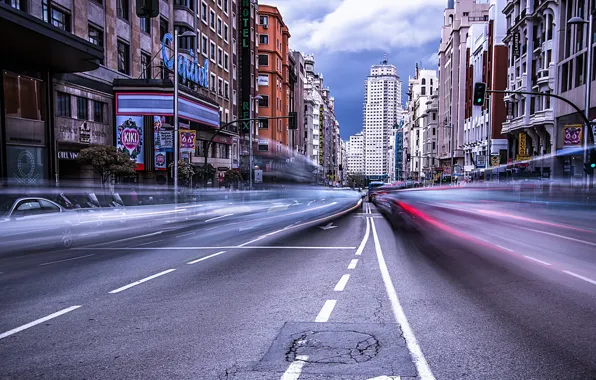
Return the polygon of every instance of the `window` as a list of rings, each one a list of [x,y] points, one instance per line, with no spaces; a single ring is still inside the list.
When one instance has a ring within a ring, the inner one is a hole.
[[[210,23],[210,28],[215,31],[216,15],[214,11],[210,9],[210,20],[209,25]]]
[[[71,110],[70,95],[62,92],[57,92],[56,99],[56,116],[63,117],[71,117]]]
[[[223,24],[221,18],[217,17],[217,32],[218,36],[222,37],[223,29]]]
[[[88,27],[88,41],[100,47],[104,47],[103,31],[93,25],[89,24]],[[99,63],[103,64],[103,59],[101,59]]]
[[[262,44],[268,44],[268,37],[270,37],[266,34],[260,34],[259,37],[259,43]]]
[[[218,94],[221,96],[223,96],[223,80],[220,78],[218,78]]]
[[[258,59],[258,65],[261,66],[268,66],[269,64],[269,56],[266,54],[259,54]]]
[[[98,101],[93,101],[93,110],[94,108],[93,121],[96,122],[102,123],[105,121],[104,112],[105,103]]]
[[[43,213],[54,213],[61,212],[61,211],[60,207],[59,207],[53,203],[50,202],[42,199],[37,200],[39,201]]]
[[[207,8],[208,10],[207,5],[205,2],[202,2],[201,5],[201,18],[204,23],[207,24],[207,13],[208,15]]]
[[[224,53],[224,69],[225,71],[229,71],[229,57],[228,53]]]
[[[212,40],[210,43],[210,59],[214,62],[216,62],[216,45]]]
[[[48,0],[43,0],[42,7],[43,16],[43,20],[48,23],[65,31],[70,32],[71,30],[70,20],[70,16],[68,13],[48,4]]]
[[[269,107],[269,96],[265,95],[261,95],[262,99],[260,99],[258,104],[260,108],[261,107]]]
[[[128,0],[117,0],[117,16],[122,19],[128,21],[129,17],[129,7]]]
[[[179,37],[179,43],[178,48],[181,49],[185,50],[189,50],[193,48],[192,37]],[[184,33],[188,31],[191,31],[191,29],[187,27],[178,25],[175,25],[175,29],[176,31],[177,29],[179,36]]]
[[[88,101],[86,98],[82,97],[77,97],[77,118],[81,120],[87,120],[88,118]]]
[[[201,48],[202,54],[206,57],[208,57],[208,39],[204,34],[202,37],[202,44]]]
[[[217,60],[218,66],[223,67],[223,51],[222,49],[218,47],[218,53]]]
[[[140,18],[140,30],[148,34],[151,34],[151,19],[149,18]]]
[[[151,59],[150,55],[143,53],[141,53],[141,78],[144,79],[151,79],[152,75],[151,74]]]
[[[27,1],[25,0],[4,0],[5,3],[10,6],[14,8],[22,11],[26,11],[26,5]]]
[[[117,44],[118,58],[118,71],[125,74],[130,74],[130,50],[129,45],[119,40]]]
[[[268,129],[269,127],[269,120],[267,119],[263,119],[259,118],[258,123],[259,130],[260,129]]]
[[[259,20],[259,24],[262,25],[268,25],[268,16],[260,16]]]
[[[229,8],[228,9],[229,5],[229,3],[228,5],[229,0],[223,0],[223,9],[226,14],[228,14]]]
[[[421,89],[421,95],[424,96],[426,95],[426,87],[423,86]]]
[[[223,37],[225,42],[228,42],[229,40],[229,28],[228,24],[224,23],[224,30]]]
[[[229,83],[226,81],[224,81],[224,97],[225,99],[229,99]]]
[[[222,8],[222,0],[217,0],[217,4],[220,9]]]
[[[169,29],[168,23],[165,19],[161,18],[160,19],[160,42],[164,40],[163,39],[164,35],[168,33],[168,29]]]
[[[187,8],[191,10],[194,10],[194,5],[193,7],[194,1],[190,0],[175,0],[175,5]]]
[[[212,73],[210,75],[211,81],[210,79],[211,86],[211,90],[212,92],[216,92],[216,75]]]

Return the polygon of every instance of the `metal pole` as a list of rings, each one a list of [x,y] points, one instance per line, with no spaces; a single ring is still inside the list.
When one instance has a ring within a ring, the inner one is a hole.
[[[175,194],[174,196],[175,204],[179,203],[178,202],[178,172],[179,150],[179,141],[178,102],[178,30],[175,30],[174,33],[174,190]]]
[[[251,95],[249,96],[250,102],[250,121],[249,144],[249,190],[252,191],[253,185],[253,119],[253,96]]]
[[[593,11],[588,4],[588,21],[587,25],[588,29],[588,36],[587,40],[588,44],[587,59],[588,67],[587,65],[586,81],[585,104],[585,116],[586,120],[589,120],[590,102],[591,94],[592,70],[593,64],[592,49],[593,39],[592,26],[593,18],[592,13]],[[583,140],[584,146],[584,163],[588,163],[588,136],[590,132],[590,123],[584,123],[584,136]],[[586,173],[585,180],[586,189],[589,189],[589,175]]]
[[[454,127],[451,123],[450,127],[451,129],[451,184],[453,184],[454,174],[454,150],[455,152],[454,145]]]

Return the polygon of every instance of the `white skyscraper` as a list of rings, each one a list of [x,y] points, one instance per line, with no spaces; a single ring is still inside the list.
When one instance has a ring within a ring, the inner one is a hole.
[[[379,64],[371,66],[370,73],[365,83],[364,110],[364,137],[365,175],[383,177],[389,175],[388,155],[389,143],[391,132],[402,112],[402,83],[398,75],[396,67],[385,59]]]

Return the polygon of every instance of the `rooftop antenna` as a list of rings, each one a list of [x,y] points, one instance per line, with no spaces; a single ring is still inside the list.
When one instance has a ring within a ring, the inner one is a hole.
[[[384,57],[384,59],[382,63],[385,64],[389,63],[388,62],[387,59],[387,55],[385,52]]]

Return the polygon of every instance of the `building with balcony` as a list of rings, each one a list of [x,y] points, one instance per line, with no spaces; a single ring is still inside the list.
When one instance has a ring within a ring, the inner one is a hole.
[[[559,60],[559,34],[560,6],[557,0],[508,0],[502,12],[505,16],[507,32],[502,41],[508,46],[508,57],[507,90],[537,92],[546,94],[559,93],[556,84],[559,68],[557,64]],[[554,169],[554,154],[556,149],[557,131],[555,127],[555,100],[547,96],[513,94],[504,96],[507,109],[507,117],[503,125],[502,131],[508,138],[508,155],[509,169],[513,170],[514,175],[550,177]]]
[[[560,31],[557,38],[553,39],[553,50],[557,52],[559,59],[553,72],[558,73],[556,87],[560,95],[577,105],[583,114],[586,107],[586,91],[588,70],[591,70],[591,91],[589,121],[596,119],[596,20],[596,1],[561,0],[558,9],[558,13],[553,13],[555,22],[560,26],[555,31]],[[553,146],[556,146],[556,157],[552,158],[553,170],[557,178],[564,178],[580,184],[584,175],[583,168],[583,134],[580,129],[584,122],[583,118],[569,105],[555,99],[551,108],[554,112],[555,126]],[[570,25],[568,20],[576,16],[588,21],[588,16],[593,18],[593,28],[591,32],[594,37],[592,47],[592,62],[587,62],[588,42],[588,25]],[[590,146],[593,141],[591,132],[588,136]]]
[[[264,177],[275,176],[283,170],[285,161],[289,156],[288,152],[289,138],[288,119],[290,103],[289,50],[288,45],[290,33],[278,8],[266,5],[259,5],[259,15],[260,21],[258,27],[259,38],[258,57],[258,92],[262,99],[259,103],[259,117],[264,119],[258,121],[258,147],[256,155],[256,163],[264,172]],[[266,118],[287,117],[284,119],[266,119]]]
[[[472,25],[469,29],[467,43],[467,60],[466,93],[464,135],[464,172],[474,178],[490,178],[487,173],[494,174],[505,171],[504,165],[507,161],[507,139],[502,133],[503,124],[506,120],[506,107],[504,101],[504,95],[499,93],[489,93],[487,99],[481,107],[473,105],[472,100],[475,83],[480,82],[486,83],[488,90],[505,90],[507,83],[507,72],[508,52],[507,48],[502,41],[506,33],[505,17],[502,11],[506,0],[497,0],[491,2],[489,21]]]
[[[470,26],[476,23],[486,23],[489,18],[490,0],[448,0],[447,7],[444,11],[444,22],[439,50],[439,109],[438,154],[440,162],[440,169],[444,174],[451,171],[451,158],[453,158],[456,174],[461,173],[464,165],[464,138],[466,83],[467,37]]]

